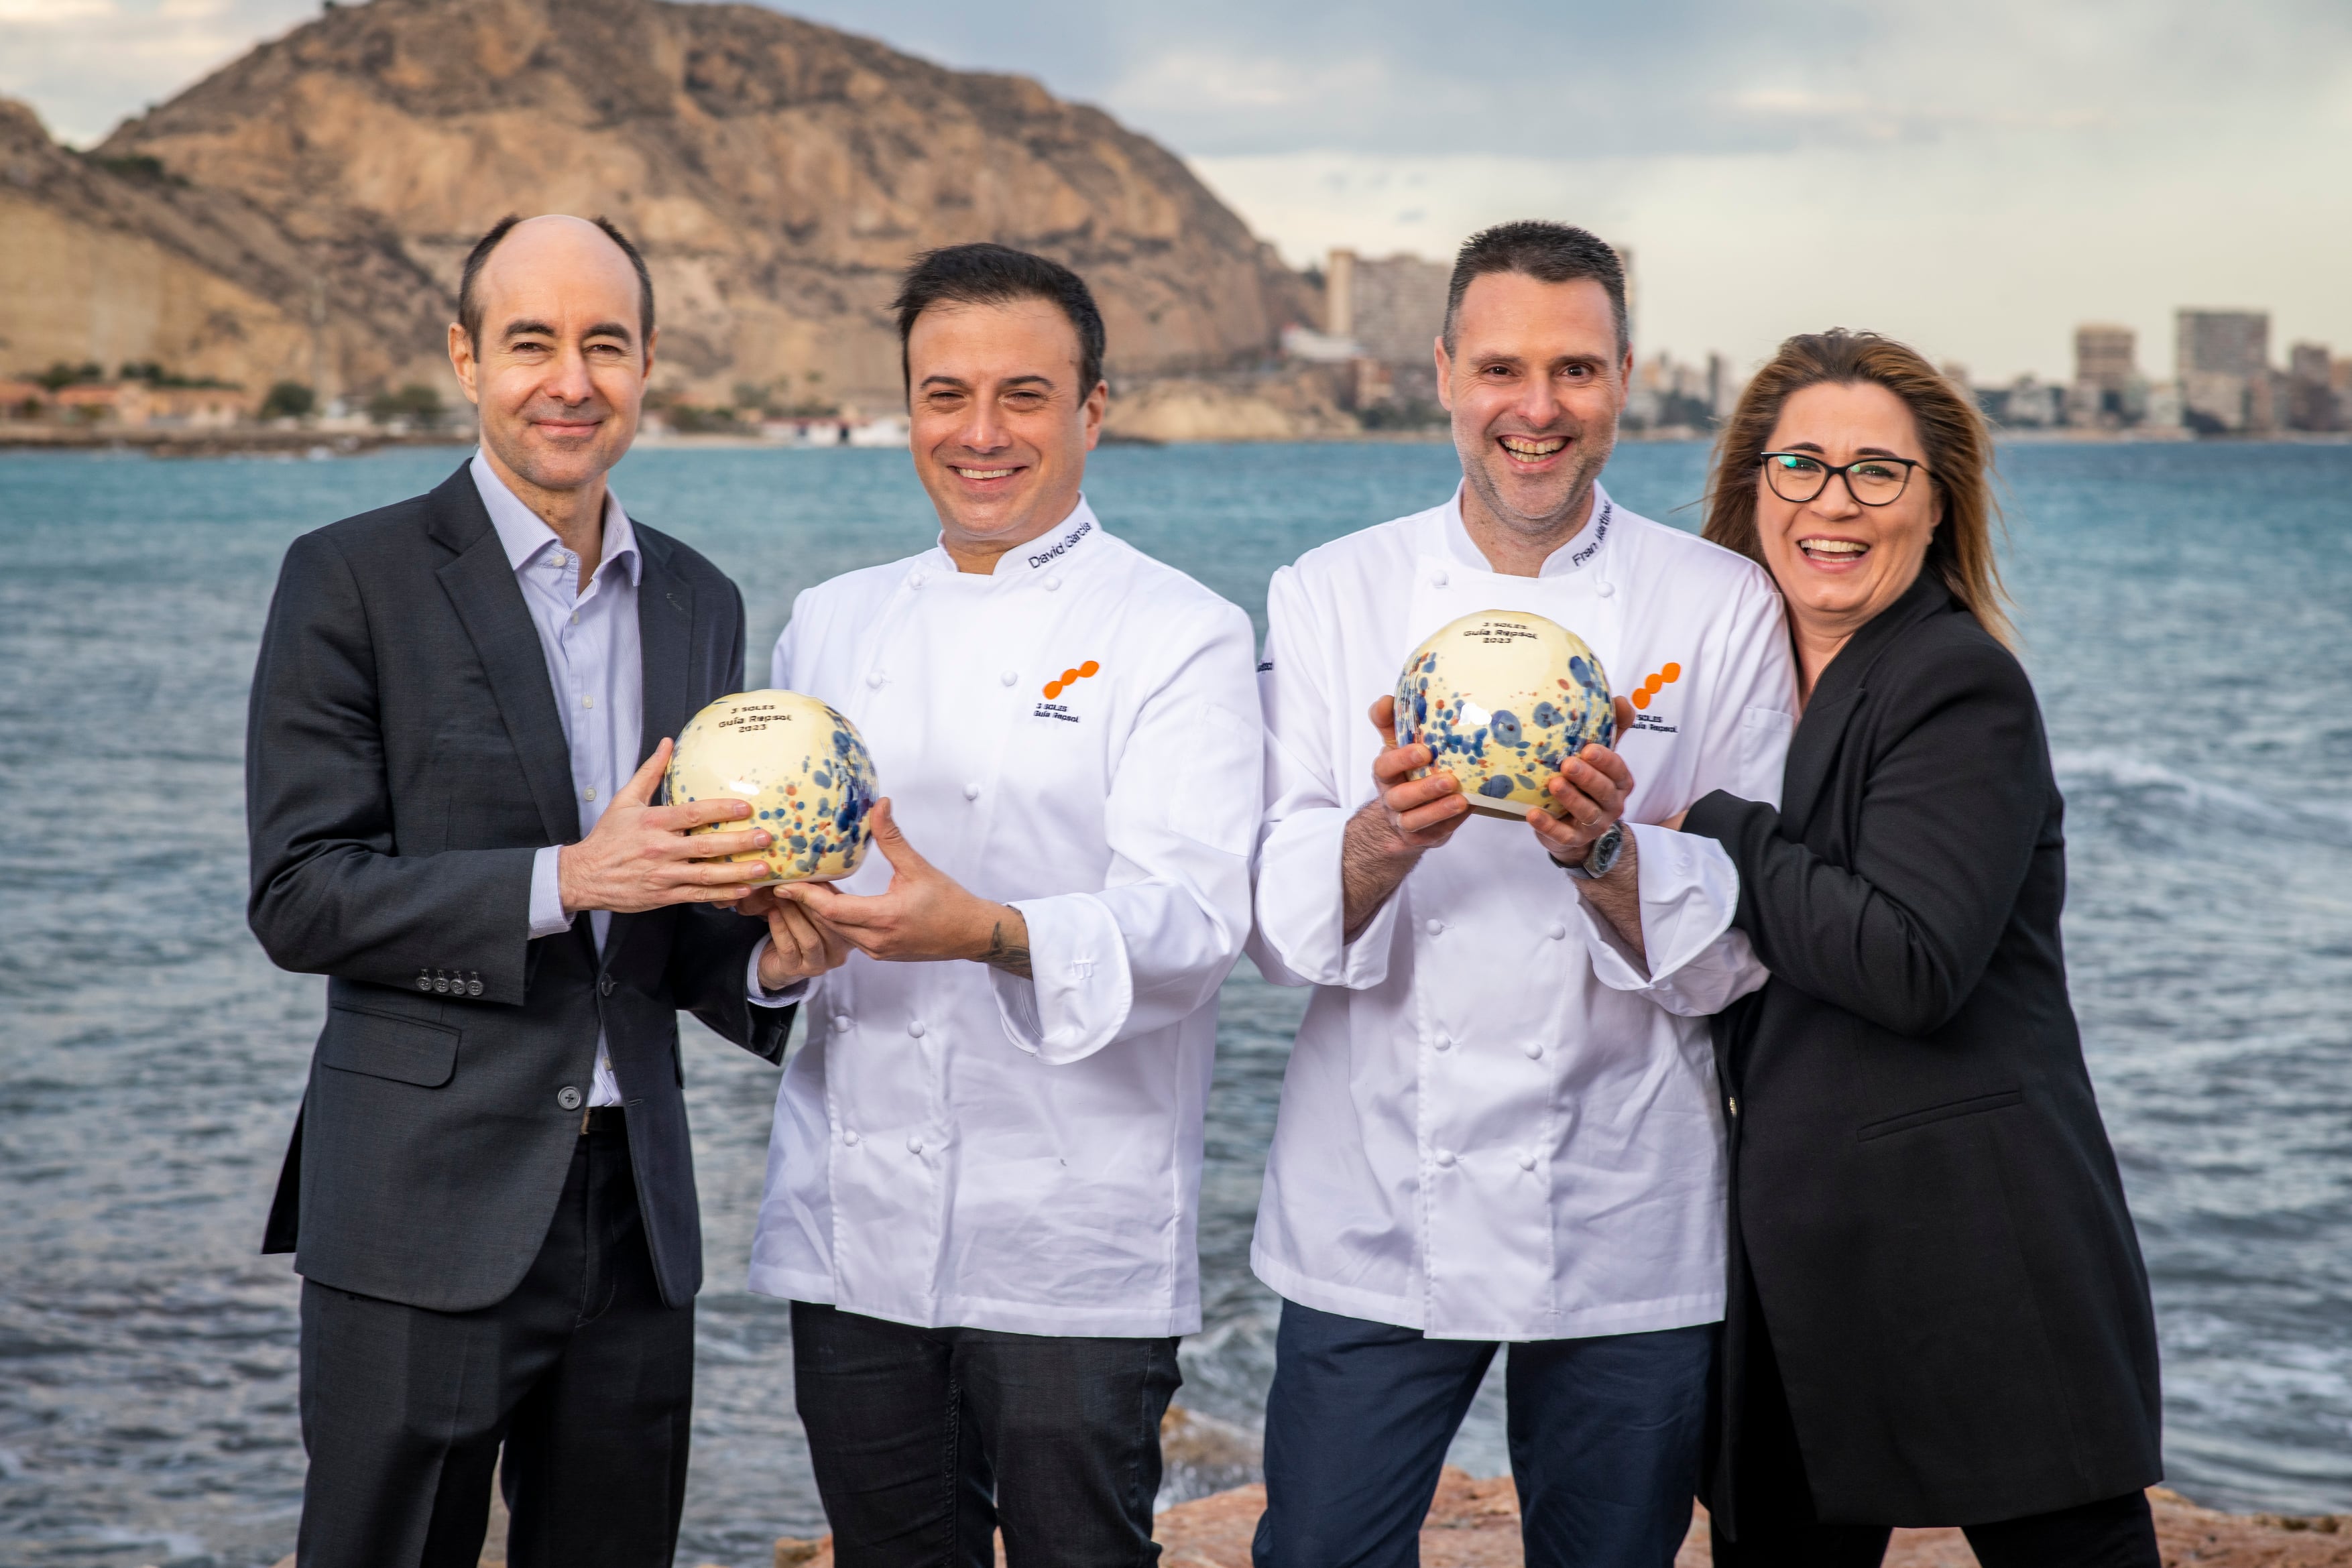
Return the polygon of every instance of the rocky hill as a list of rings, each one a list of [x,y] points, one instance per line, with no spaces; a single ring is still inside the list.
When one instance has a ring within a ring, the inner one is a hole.
[[[307,380],[314,334],[331,394],[436,376],[458,263],[474,236],[508,210],[607,213],[639,239],[656,275],[667,381],[700,402],[756,383],[785,401],[897,401],[896,342],[883,308],[908,256],[930,246],[986,237],[1054,255],[1087,275],[1105,306],[1115,374],[1213,370],[1265,354],[1284,325],[1317,317],[1309,289],[1166,149],[1023,78],[948,70],[872,41],[755,6],[645,0],[331,0],[324,14],[120,128],[88,156],[56,147],[22,110],[0,111],[0,296],[33,289],[42,320],[0,325],[0,375],[62,361],[158,360],[178,373]]]

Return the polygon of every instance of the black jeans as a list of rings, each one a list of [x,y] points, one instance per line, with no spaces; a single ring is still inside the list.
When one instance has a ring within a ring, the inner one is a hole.
[[[579,1138],[548,1235],[520,1286],[500,1303],[468,1312],[438,1312],[304,1282],[300,1306],[300,1415],[309,1461],[296,1558],[306,1568],[474,1568],[484,1542],[492,1475],[503,1448],[502,1485],[511,1514],[507,1561],[516,1568],[668,1568],[677,1537],[688,1460],[693,1369],[693,1312],[662,1302],[638,1207],[625,1134],[617,1119]]]
[[[1718,1568],[1878,1568],[1892,1535],[1887,1526],[1820,1522],[1813,1511],[1810,1484],[1759,1302],[1749,1296],[1749,1345],[1741,1393],[1746,1409],[1738,1444],[1737,1542],[1727,1538],[1719,1522],[1712,1528],[1714,1560]],[[2052,1512],[1964,1528],[1981,1568],[2162,1568],[2147,1496],[2137,1491]]]
[[[1253,1542],[1255,1568],[1412,1568],[1446,1452],[1498,1348],[1495,1343],[1430,1339],[1421,1332],[1330,1313],[1284,1301],[1265,1433],[1267,1504]],[[1706,1326],[1511,1344],[1507,1354],[1507,1432],[1512,1468],[1521,1500],[1524,1559],[1530,1568],[1669,1568],[1688,1530],[1700,1468],[1717,1328]]]
[[[995,1531],[1002,1526],[1008,1568],[1097,1568],[1159,1562],[1150,1530],[1161,1473],[1159,1425],[1178,1385],[1177,1339],[1039,1336],[968,1328],[918,1329],[797,1301],[793,1306],[796,1397],[839,1568],[993,1568]]]

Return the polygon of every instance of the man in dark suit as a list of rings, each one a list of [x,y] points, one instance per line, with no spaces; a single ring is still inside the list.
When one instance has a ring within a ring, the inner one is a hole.
[[[610,224],[551,216],[498,225],[467,257],[449,354],[481,421],[481,450],[436,490],[298,538],[285,558],[251,692],[247,759],[252,929],[280,967],[329,976],[329,1008],[264,1246],[295,1252],[301,1292],[301,1421],[310,1459],[298,1556],[308,1565],[473,1563],[484,1535],[492,1471],[502,1452],[513,1563],[668,1564],[675,1546],[686,1468],[699,1241],[676,1018],[681,1008],[767,1060],[781,1061],[792,1011],[762,1000],[843,956],[793,904],[748,920],[728,910],[766,870],[707,858],[766,843],[749,827],[687,839],[686,830],[748,817],[743,802],[652,805],[673,737],[698,707],[742,685],[743,608],[736,587],[697,552],[627,517],[604,478],[633,441],[655,343],[652,288],[641,257]]]

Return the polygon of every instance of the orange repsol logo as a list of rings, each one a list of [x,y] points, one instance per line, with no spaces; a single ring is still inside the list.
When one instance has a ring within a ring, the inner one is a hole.
[[[1079,666],[1064,670],[1058,679],[1046,683],[1042,693],[1048,701],[1058,698],[1064,690],[1084,678],[1093,677],[1100,669],[1098,662],[1088,660]]]
[[[1645,709],[1664,685],[1673,684],[1680,678],[1682,668],[1678,663],[1668,662],[1658,671],[1650,674],[1642,685],[1632,693],[1630,700],[1637,709]]]

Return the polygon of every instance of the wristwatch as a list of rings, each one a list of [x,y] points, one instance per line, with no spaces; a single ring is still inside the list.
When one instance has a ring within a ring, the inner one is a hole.
[[[1613,824],[1592,842],[1583,863],[1572,865],[1563,863],[1563,870],[1591,881],[1607,876],[1622,855],[1625,839],[1622,821]]]

